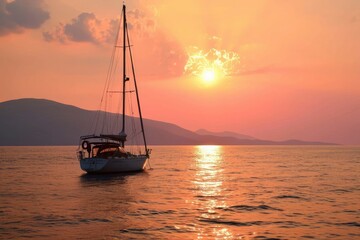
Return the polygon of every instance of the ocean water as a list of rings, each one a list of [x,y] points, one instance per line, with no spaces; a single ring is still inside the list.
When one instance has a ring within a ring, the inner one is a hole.
[[[0,147],[0,239],[202,239],[360,239],[360,148],[347,146],[153,146],[150,170],[134,174],[87,175],[82,172],[75,155],[76,147]]]

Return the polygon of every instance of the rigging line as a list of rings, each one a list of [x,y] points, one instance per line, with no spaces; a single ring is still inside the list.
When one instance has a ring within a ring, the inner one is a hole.
[[[127,106],[128,112],[130,119],[129,119],[131,134],[132,138],[131,139],[133,145],[136,145],[136,139],[134,137],[134,132],[136,132],[136,130],[134,116],[133,98],[132,98],[133,96],[131,92],[129,93],[131,94],[127,94]],[[133,82],[131,81],[129,81],[129,87],[132,87],[131,83]],[[128,72],[132,71],[131,70],[131,69],[128,65]],[[132,148],[134,148],[133,146]]]
[[[116,114],[116,121],[120,121],[121,104],[120,97],[119,98],[117,102],[117,105],[115,110]],[[114,83],[116,83],[115,79],[117,75],[116,72],[117,69],[120,61],[119,62],[119,58],[118,56],[117,60],[113,73],[115,75],[114,79]],[[118,55],[120,55],[119,51],[117,51]],[[115,124],[118,125],[118,124],[119,123]],[[112,91],[107,91],[110,92]],[[116,87],[115,88],[116,90]],[[115,132],[115,129],[114,130]]]
[[[109,96],[109,105],[108,118],[109,124],[107,125],[108,127],[107,131],[109,132],[107,133],[112,133],[113,129],[113,126],[114,124],[111,118],[112,115],[110,113],[112,112],[113,106],[113,96],[111,93]]]
[[[107,111],[106,113],[107,104],[108,100],[107,102],[108,97],[106,95],[105,99],[104,104],[105,111],[103,111],[103,115],[102,126],[101,133],[104,133],[104,129],[106,124],[106,117]]]
[[[118,67],[119,61],[119,56],[120,54],[118,50],[114,47],[113,51],[114,53],[113,59],[112,59],[110,68],[109,69],[108,82],[106,90],[108,92],[112,87],[115,81],[116,73]],[[112,110],[112,102],[111,100],[109,105],[108,97],[109,98],[113,96],[105,93],[106,97],[105,113],[104,118],[105,118],[104,122],[107,123],[110,122],[111,125],[112,122],[110,118],[111,114],[109,112],[113,111]],[[115,46],[119,40],[119,35],[121,27],[121,21],[118,29],[116,41]],[[113,127],[109,127],[106,123],[107,126],[107,132],[111,134]],[[123,16],[123,13],[120,15]]]
[[[137,147],[138,143],[137,139],[135,135],[136,135],[136,128],[134,114],[133,104],[132,93],[130,93],[129,95],[130,101],[129,99],[130,104],[130,108],[129,106],[131,113],[131,120],[132,132],[134,144],[135,145],[136,145]]]
[[[111,131],[111,127],[112,123],[111,119],[110,114],[112,107],[112,95],[110,94],[108,98],[108,107],[106,112],[107,116],[106,132],[107,131],[109,134]]]
[[[134,153],[138,151],[141,155],[140,142],[141,142],[140,139],[142,139],[138,137],[137,131],[138,127],[136,123],[134,107],[133,92],[135,92],[136,91],[131,91],[131,92],[129,95],[129,108],[131,115],[131,124],[132,138],[132,142],[134,146],[132,148]],[[133,81],[132,81],[128,83],[132,83],[131,87],[133,88]],[[132,70],[129,65],[129,72],[132,71]]]
[[[133,138],[132,126],[131,105],[131,99],[129,95],[130,94],[126,94],[125,96],[126,100],[126,108],[127,114],[126,127],[128,135],[128,144],[127,144],[129,148],[130,152],[132,152]]]
[[[118,118],[118,115],[116,111],[117,111],[116,109],[115,102],[118,102],[116,96],[115,96],[111,94],[112,98],[112,103],[115,103],[113,104],[112,105],[111,110],[109,118],[111,119],[111,128],[109,133],[115,133],[117,126],[117,121],[114,121],[114,111],[115,113],[115,120],[117,116]]]
[[[132,122],[133,112],[132,107],[132,103],[131,94],[128,94],[127,97],[127,102],[128,106],[127,106],[129,110],[129,114],[128,112],[129,117],[131,117],[131,124]]]
[[[107,73],[105,84],[103,90],[102,95],[97,113],[96,121],[94,130],[94,134],[95,134],[99,121],[101,110],[101,109],[103,102],[106,89],[108,89],[108,83],[110,78],[110,74],[112,67],[112,66],[116,51],[116,48],[114,47],[111,55],[110,62]],[[120,26],[117,30],[115,38],[115,44],[113,45],[117,45],[118,39],[119,38]],[[121,12],[119,23],[122,17],[123,12]]]
[[[116,127],[115,125],[114,134],[115,132],[120,133],[120,125],[122,116],[121,113],[121,96],[117,95],[115,96],[117,96],[116,101],[117,103],[115,119]]]
[[[133,95],[132,92],[129,96],[130,100],[130,108],[132,116],[131,117],[132,137],[133,147],[133,151],[134,153],[137,152],[140,154],[141,154],[140,141],[141,137],[140,139],[139,136],[142,132],[137,132],[137,127],[138,129],[136,122],[134,107],[133,103],[134,103],[133,99]]]
[[[129,51],[131,63],[133,75],[135,89],[136,93],[138,108],[140,120],[142,133],[143,133],[143,139],[145,147],[146,155],[149,156],[149,152],[147,146],[147,145],[144,128],[142,117],[141,109],[140,105],[140,101],[138,91],[136,80],[135,71],[132,54],[131,48],[129,45]],[[126,24],[125,24],[127,35],[128,46],[129,44],[130,46],[130,40],[128,30]]]

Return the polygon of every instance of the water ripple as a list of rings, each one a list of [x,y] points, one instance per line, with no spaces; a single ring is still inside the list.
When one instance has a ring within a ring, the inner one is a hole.
[[[227,211],[248,211],[246,212],[257,211],[267,210],[274,211],[283,211],[282,209],[276,208],[266,205],[251,206],[249,205],[236,205],[225,208],[218,208]]]
[[[269,225],[269,223],[268,222],[260,221],[243,222],[235,221],[226,220],[218,219],[213,219],[201,218],[203,219],[199,219],[199,221],[204,222],[215,224],[221,224],[237,226],[256,226]]]
[[[279,199],[298,199],[307,200],[304,198],[299,196],[293,195],[277,195],[279,196],[275,196],[274,198]]]

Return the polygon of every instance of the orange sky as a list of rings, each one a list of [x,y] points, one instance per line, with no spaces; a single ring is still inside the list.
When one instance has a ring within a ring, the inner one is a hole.
[[[133,1],[127,0],[131,39],[134,45],[135,60],[144,114],[146,118],[171,122],[191,130],[202,128],[214,131],[233,131],[271,140],[298,139],[353,144],[360,144],[360,0],[307,0],[251,1],[193,1],[185,0],[179,1],[155,0]],[[113,24],[120,14],[122,0],[74,0],[18,0],[12,1],[0,0],[0,101],[28,97],[49,99],[93,110],[98,107],[112,50]],[[214,82],[209,85],[202,80],[203,70],[210,67],[216,69]],[[200,52],[203,58],[197,58]],[[222,57],[226,54],[233,57]]]

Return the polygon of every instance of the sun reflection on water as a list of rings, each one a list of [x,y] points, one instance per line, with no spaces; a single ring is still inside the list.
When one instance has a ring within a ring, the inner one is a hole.
[[[219,196],[221,192],[221,188],[222,182],[218,175],[223,171],[219,166],[221,161],[222,161],[220,151],[221,146],[197,146],[197,152],[196,167],[197,165],[196,177],[194,182],[199,190],[202,197],[211,196]]]
[[[223,173],[223,169],[222,146],[217,146],[207,145],[205,146],[199,146],[195,147],[196,155],[196,171],[193,183],[195,189],[195,197],[193,203],[197,208],[200,214],[200,220],[212,220],[222,218],[218,210],[227,207],[226,201],[226,197],[224,193],[223,180],[224,178]],[[223,239],[232,239],[232,234],[228,229],[218,225],[214,225],[213,229],[203,228],[198,228],[198,239],[202,239],[214,235]]]

